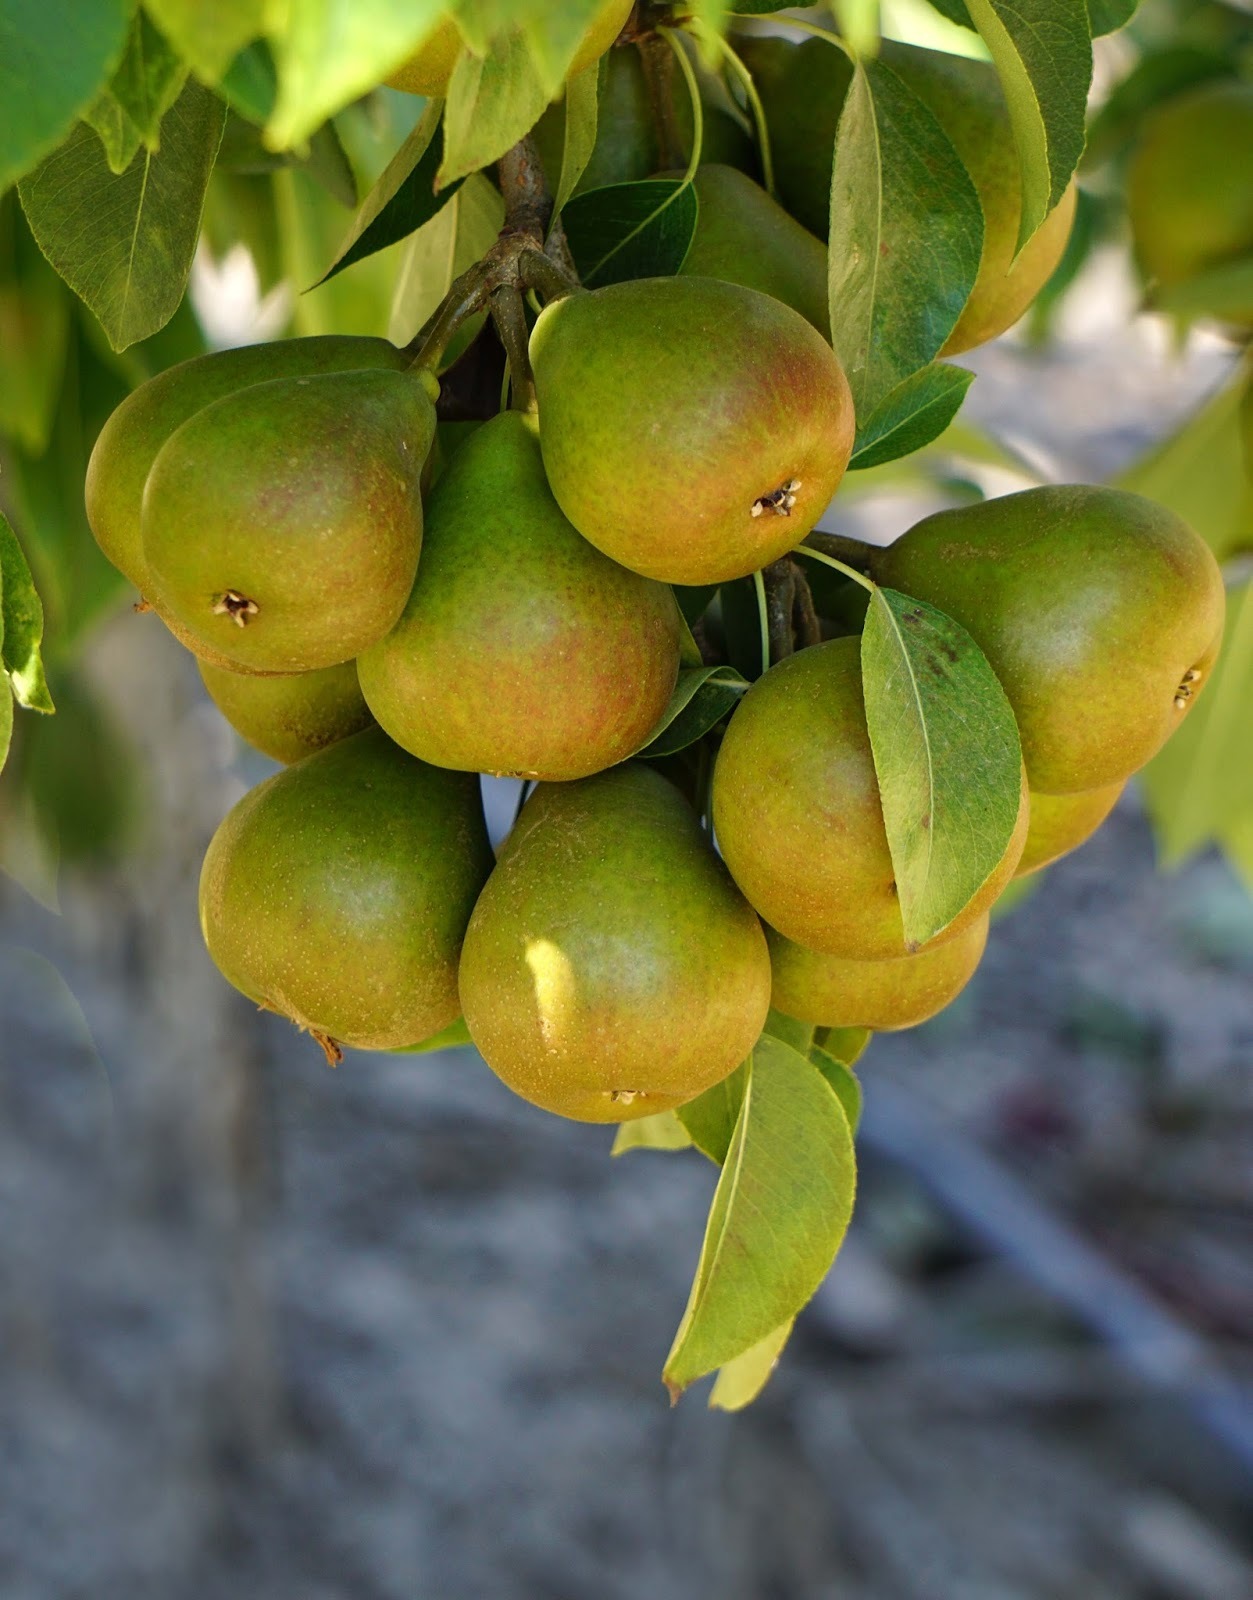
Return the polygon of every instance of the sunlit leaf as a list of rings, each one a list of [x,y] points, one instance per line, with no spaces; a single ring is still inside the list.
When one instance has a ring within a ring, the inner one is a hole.
[[[666,1151],[676,1151],[692,1147],[693,1140],[672,1109],[652,1115],[635,1119],[619,1124],[610,1154],[615,1157],[632,1150],[647,1149]]]
[[[432,218],[412,236],[404,247],[395,289],[389,336],[396,345],[408,344],[440,304],[455,278],[482,256],[495,240],[504,220],[504,205],[499,193],[482,174],[473,174]]]
[[[595,146],[598,123],[598,66],[594,64],[576,75],[567,85],[565,93],[563,146],[561,172],[554,200],[554,215],[560,215],[587,167]]]
[[[132,24],[124,54],[108,85],[84,117],[95,128],[102,141],[111,170],[117,175],[125,171],[141,145],[152,151],[159,147],[159,123],[180,92],[187,76],[188,68],[141,10]]]
[[[9,522],[0,511],[0,657],[15,699],[25,708],[50,713],[55,709],[47,685],[40,651],[44,625],[43,611],[26,558]],[[8,691],[0,687],[0,699],[9,699]]]
[[[720,1368],[709,1398],[709,1408],[733,1412],[743,1409],[758,1397],[773,1373],[794,1326],[794,1319],[789,1319],[748,1350]]]

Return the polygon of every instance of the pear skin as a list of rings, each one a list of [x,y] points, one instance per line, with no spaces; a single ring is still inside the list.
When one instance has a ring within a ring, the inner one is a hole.
[[[699,206],[698,223],[681,272],[685,275],[710,277],[766,293],[802,314],[825,338],[829,336],[829,323],[826,251],[822,241],[797,222],[756,182],[730,165],[712,164],[699,166],[694,180]]]
[[[1127,201],[1137,258],[1150,288],[1173,288],[1201,274],[1253,254],[1253,178],[1249,175],[1253,142],[1253,85],[1232,78],[1204,84],[1167,100],[1147,112],[1128,173]],[[1253,297],[1246,304],[1225,313],[1225,320],[1253,326]]]
[[[620,762],[644,744],[669,702],[679,668],[680,618],[672,589],[615,564],[590,545],[565,518],[547,486],[534,419],[509,410],[482,425],[450,462],[428,502],[421,563],[410,598],[396,627],[359,657],[360,682],[369,706],[390,736],[413,754],[436,765],[553,781],[584,777]]]
[[[1207,545],[1176,514],[1140,496],[1105,487],[1045,486],[933,515],[916,525],[873,560],[876,579],[951,614],[975,638],[1001,681],[1018,720],[1030,787],[1056,796],[1118,784],[1144,765],[1164,743],[1208,682],[1220,643],[1226,606],[1221,572]]]
[[[250,791],[225,818],[210,843],[200,881],[201,924],[208,951],[228,981],[256,1002],[315,1034],[331,1056],[339,1043],[374,1050],[409,1045],[448,1026],[459,1014],[456,974],[463,930],[493,863],[476,778],[429,767],[400,750],[377,729],[369,729],[313,754]]]
[[[361,692],[353,661],[302,674],[259,676],[226,671],[199,660],[199,673],[213,702],[231,726],[252,748],[287,765],[370,726],[374,722]]]
[[[776,1010],[819,1026],[893,1031],[913,1027],[938,1014],[965,988],[981,960],[988,936],[989,916],[985,913],[956,937],[934,947],[888,960],[862,961],[821,954],[802,947],[767,928],[773,975],[772,1003]]]
[[[459,975],[462,1006],[471,1037],[495,1072],[520,1096],[556,1114],[590,1122],[620,1122],[678,1106],[725,1077],[748,1056],[766,1019],[770,988],[769,958],[759,922],[734,885],[680,793],[643,763],[631,763],[575,783],[539,787],[528,801],[470,920]]]
[[[154,600],[198,640],[234,664],[276,672],[304,672],[351,659],[394,626],[411,589],[423,535],[420,478],[434,431],[434,407],[421,375],[383,371],[353,371],[258,383],[206,406],[178,428],[160,449],[145,484],[142,513],[143,550]]]
[[[801,651],[774,666],[749,689],[734,712],[717,757],[712,788],[715,831],[721,852],[740,889],[766,922],[786,938],[819,953],[875,962],[908,954],[864,709],[859,637],[842,637]],[[1017,827],[1001,861],[959,916],[923,949],[932,949],[958,936],[984,915],[1010,880],[1021,854],[1029,822],[1025,782]]]
[[[1030,800],[1030,822],[1023,853],[1014,876],[1023,877],[1043,868],[1074,850],[1094,834],[1113,809],[1125,787],[1124,780],[1094,790],[1061,795],[1051,795],[1032,789]]]
[[[573,525],[604,554],[645,576],[686,585],[723,582],[761,568],[790,550],[808,533],[837,490],[851,452],[854,427],[851,394],[832,348],[800,314],[764,293],[708,278],[637,279],[550,302],[539,317],[531,339],[544,464],[554,495]]]

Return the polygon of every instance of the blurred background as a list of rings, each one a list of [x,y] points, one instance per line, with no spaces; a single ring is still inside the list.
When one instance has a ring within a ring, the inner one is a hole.
[[[244,747],[208,702],[191,660],[97,558],[81,515],[82,465],[99,422],[134,381],[205,344],[332,329],[410,336],[430,308],[405,299],[419,246],[399,245],[298,296],[330,257],[351,213],[308,165],[259,170],[256,151],[217,172],[189,300],[164,332],[118,358],[33,252],[12,196],[0,200],[0,322],[12,374],[20,341],[55,341],[64,356],[44,391],[0,398],[6,509],[45,543],[29,551],[49,612],[54,720],[25,719],[0,789],[0,1588],[5,1600],[425,1599],[739,1596],[775,1600],[1250,1600],[1253,1573],[1253,901],[1233,859],[1178,827],[1170,773],[1135,784],[1091,843],[1035,880],[999,918],[977,978],[948,1013],[908,1035],[876,1037],[862,1063],[861,1196],[848,1242],[760,1400],[736,1416],[707,1410],[699,1388],[672,1411],[658,1377],[694,1266],[716,1173],[696,1152],[609,1154],[612,1132],[557,1121],[513,1098],[470,1049],[423,1056],[349,1056],[330,1072],[315,1045],[229,990],[201,947],[195,907],[199,859],[220,817],[271,765]],[[1099,41],[1094,149],[1075,246],[1037,310],[1009,336],[962,359],[979,374],[957,425],[922,456],[852,477],[825,525],[886,542],[932,507],[1040,481],[1124,481],[1178,505],[1225,554],[1253,546],[1233,433],[1241,351],[1218,327],[1144,312],[1117,193],[1128,131],[1116,114],[1139,67],[1175,50],[1181,8],[1146,3],[1131,31]],[[335,119],[361,183],[378,174],[406,129],[405,112],[384,92]],[[487,785],[497,835],[513,815],[514,785]],[[496,229],[463,207],[457,249]],[[283,209],[282,237],[264,236],[261,189]]]

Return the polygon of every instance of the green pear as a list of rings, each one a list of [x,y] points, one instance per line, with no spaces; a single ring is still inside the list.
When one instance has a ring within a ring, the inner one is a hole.
[[[550,780],[578,779],[622,761],[643,745],[668,704],[678,674],[681,621],[672,589],[617,565],[591,546],[566,519],[547,486],[535,419],[507,410],[482,426],[452,458],[428,502],[421,565],[410,597],[397,626],[358,658],[360,682],[370,708],[389,735],[415,756],[441,766]]]
[[[520,1096],[552,1112],[587,1122],[620,1122],[677,1106],[721,1080],[748,1056],[766,1019],[770,987],[769,959],[760,923],[733,884],[681,794],[644,763],[631,763],[574,783],[539,787],[528,801],[471,918],[461,959],[460,994],[469,1034],[493,1070]]]
[[[208,693],[222,715],[248,744],[275,760],[289,764],[370,726],[373,720],[361,692],[353,661],[301,674],[259,676],[228,671],[199,660],[198,667]]]
[[[959,621],[979,644],[1000,679],[1017,715],[1030,787],[1048,794],[1067,794],[1115,785],[1143,766],[1165,742],[1207,683],[1221,642],[1225,604],[1221,571],[1205,543],[1172,512],[1136,495],[1098,486],[1045,486],[937,514],[917,524],[873,560],[873,573],[882,583],[934,605]]]
[[[715,830],[721,852],[736,882],[763,919],[786,938],[824,954],[875,962],[908,954],[864,709],[859,637],[842,637],[803,650],[774,666],[748,690],[733,714],[716,761],[712,789]],[[1013,875],[1027,832],[1028,810],[1025,784],[1017,829],[1001,861],[959,916],[924,948],[931,949],[959,935],[984,915]]]
[[[968,983],[982,958],[990,922],[986,912],[957,936],[937,946],[891,959],[866,961],[822,954],[799,945],[766,928],[773,973],[772,1004],[776,1009],[801,1020],[823,1026],[891,1031],[913,1027],[931,1018],[947,1006]]]
[[[1113,809],[1125,786],[1124,779],[1097,789],[1069,794],[1052,795],[1032,789],[1030,799],[1030,821],[1025,846],[1014,876],[1023,877],[1041,869],[1077,848],[1097,830]]]
[[[1019,321],[1060,261],[1072,228],[1077,196],[1073,183],[1019,256],[1017,250],[1021,208],[1020,162],[1005,100],[994,69],[985,63],[884,39],[880,55],[938,120],[973,180],[984,212],[985,234],[977,279],[962,315],[939,354],[954,355],[992,339]],[[834,142],[852,69],[842,53],[818,39],[792,47],[786,62],[776,61],[765,75],[762,92],[771,134],[778,192],[787,209],[812,232],[827,237]]]
[[[1127,201],[1137,257],[1150,288],[1171,289],[1200,275],[1253,255],[1253,84],[1232,79],[1209,82],[1167,100],[1148,112],[1128,172]],[[1224,313],[1227,320],[1253,326],[1253,291],[1245,303]]]
[[[628,281],[559,299],[545,307],[531,337],[544,465],[553,493],[568,518],[591,543],[620,564],[661,581],[690,585],[717,583],[748,574],[785,554],[809,532],[835,492],[851,454],[854,426],[850,391],[833,350],[801,315],[766,294],[708,278],[677,277]]]
[[[802,314],[825,338],[829,332],[826,250],[822,242],[793,219],[764,189],[743,173],[728,165],[712,164],[699,167],[694,180],[699,206],[698,223],[682,269],[683,275],[713,278],[766,293]]]
[[[313,1033],[333,1059],[340,1044],[377,1050],[408,1045],[436,1033],[458,1017],[457,966],[465,926],[493,863],[476,778],[432,768],[407,755],[376,729],[368,729],[305,758],[249,792],[224,819],[208,847],[200,882],[200,915],[206,946],[223,975],[249,998]]]
[[[383,339],[326,336],[278,341],[207,354],[171,367],[140,386],[114,410],[99,434],[88,463],[85,484],[86,512],[94,537],[109,561],[131,582],[147,602],[152,605],[151,587],[142,545],[141,514],[144,485],[158,451],[180,425],[211,403],[258,382],[327,372],[375,368],[403,370],[411,359]],[[175,619],[166,614],[162,618],[181,641],[205,657],[207,648],[197,644]]]
[[[147,477],[140,522],[152,598],[197,640],[234,664],[276,672],[301,672],[349,660],[391,628],[404,608],[416,571],[422,536],[420,478],[434,431],[434,409],[424,374],[361,370],[261,382],[211,403],[184,422],[161,447]]]

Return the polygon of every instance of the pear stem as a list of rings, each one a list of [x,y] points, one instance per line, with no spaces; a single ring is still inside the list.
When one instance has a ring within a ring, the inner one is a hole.
[[[875,587],[873,576],[878,548],[844,536],[814,531],[791,553],[816,559],[841,571],[872,592]]]
[[[739,84],[744,94],[754,125],[762,169],[763,185],[770,196],[775,198],[775,185],[770,138],[763,105],[750,71],[731,44],[719,33],[698,20],[692,26],[698,40],[717,49],[729,70]]]
[[[532,413],[536,408],[535,384],[528,353],[529,331],[521,292],[516,286],[504,285],[494,291],[490,304],[490,313],[498,335],[505,349],[510,375],[512,409]]]
[[[771,663],[770,632],[767,600],[763,575],[760,570],[752,573],[758,609],[760,636],[760,646],[763,675],[768,671]]]

